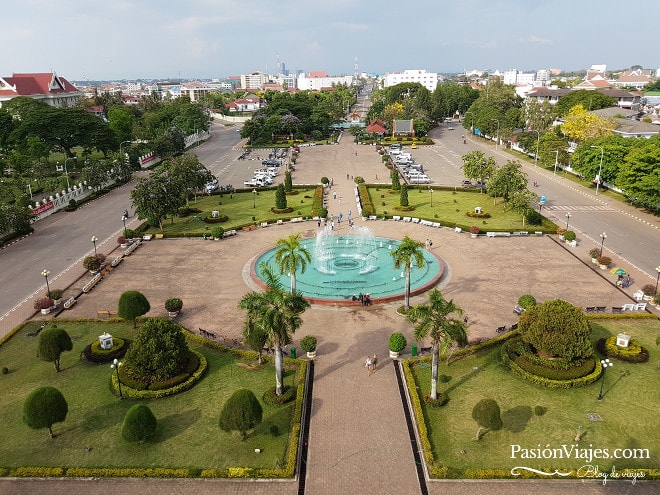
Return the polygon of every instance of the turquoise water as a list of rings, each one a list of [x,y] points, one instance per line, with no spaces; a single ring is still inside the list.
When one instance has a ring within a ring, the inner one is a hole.
[[[296,278],[296,289],[307,297],[332,300],[351,300],[352,295],[365,294],[369,293],[372,299],[403,295],[405,290],[405,274],[403,270],[394,270],[391,251],[397,248],[400,242],[388,238],[344,235],[319,236],[324,245],[317,245],[317,239],[305,239],[300,242],[312,255],[312,263],[308,264],[305,273],[298,272]],[[420,269],[415,266],[411,267],[411,291],[429,284],[443,272],[442,261],[426,250],[422,250],[426,265]],[[275,273],[280,273],[274,260],[276,247],[259,256],[255,264],[255,273],[260,277],[260,263],[265,262],[274,268]],[[285,274],[280,276],[280,280],[285,288],[290,288],[290,276]]]

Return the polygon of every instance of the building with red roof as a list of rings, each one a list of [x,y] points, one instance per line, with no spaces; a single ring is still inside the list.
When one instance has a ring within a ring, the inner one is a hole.
[[[64,78],[59,76],[54,72],[48,73],[16,73],[9,77],[0,77],[0,108],[3,103],[20,96],[26,96],[43,102],[57,108],[74,107],[84,94]]]

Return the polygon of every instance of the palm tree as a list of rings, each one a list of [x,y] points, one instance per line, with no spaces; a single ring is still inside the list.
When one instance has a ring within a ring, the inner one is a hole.
[[[394,260],[394,270],[399,270],[402,266],[405,267],[406,280],[405,283],[405,299],[404,307],[407,311],[410,307],[409,301],[410,299],[410,276],[411,266],[414,262],[418,268],[422,268],[425,262],[422,250],[423,243],[416,241],[405,235],[400,245],[390,253]]]
[[[291,293],[296,292],[296,273],[300,267],[301,274],[305,272],[308,263],[311,262],[311,253],[300,244],[301,234],[297,234],[292,234],[286,238],[277,240],[276,244],[277,250],[275,254],[275,260],[279,268],[281,274],[289,273],[291,277]]]
[[[265,292],[251,292],[245,295],[239,302],[239,307],[247,311],[247,319],[244,330],[248,336],[252,329],[265,333],[273,344],[276,380],[276,395],[281,395],[283,391],[283,371],[281,347],[291,342],[291,336],[302,324],[301,314],[310,304],[299,294],[295,292],[291,293],[286,292],[273,272],[271,267],[262,262],[260,269],[266,282],[267,288]]]
[[[463,313],[462,309],[455,305],[452,300],[446,301],[438,289],[433,289],[429,295],[429,303],[414,306],[407,316],[408,321],[414,324],[414,336],[418,341],[430,335],[432,342],[432,366],[431,399],[437,400],[438,365],[440,348],[444,351],[448,349],[453,342],[463,345],[467,344],[467,336],[464,322],[449,315],[454,314],[459,315]]]

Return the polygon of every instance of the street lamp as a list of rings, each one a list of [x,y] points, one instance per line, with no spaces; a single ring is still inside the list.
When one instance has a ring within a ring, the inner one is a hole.
[[[70,188],[70,185],[67,167],[67,162],[73,158],[68,157],[68,158],[65,159],[64,166],[65,174],[67,181],[67,192]]]
[[[497,122],[497,131],[496,146],[496,150],[497,150],[499,142],[499,133],[500,123],[498,119],[492,118],[491,117],[491,121],[493,120]]]
[[[596,195],[598,195],[599,187],[601,180],[602,169],[603,161],[604,149],[602,146],[592,145],[591,148],[600,148],[601,152],[601,154],[599,170],[598,174],[596,178]]]
[[[568,211],[565,215],[566,219],[566,231],[568,231],[569,227],[569,221],[571,217],[571,213],[569,212]]]
[[[535,157],[534,166],[537,166],[538,157],[540,140],[540,131],[536,130],[532,130],[537,133],[537,141]]]
[[[556,158],[554,166],[554,175],[556,175],[557,168],[558,162],[558,154],[559,150],[555,150],[554,152],[556,153]]]
[[[116,359],[114,359],[112,365],[111,363],[110,367],[115,370],[118,386],[119,396],[120,400],[124,398],[123,397],[121,387],[121,382],[119,374],[119,368],[122,364],[122,362],[121,362]]]
[[[430,201],[430,207],[434,206],[433,205],[432,200],[433,193],[433,190],[429,185]]]
[[[604,241],[607,237],[606,233],[602,233],[601,235],[600,233],[601,243],[600,252],[599,256],[602,256],[603,248]]]
[[[41,273],[42,276],[45,277],[47,288],[47,297],[51,296],[50,295],[50,292],[48,278],[50,274],[50,272],[46,269],[44,269]]]
[[[606,369],[613,366],[613,363],[608,359],[604,359],[600,361],[603,369],[603,374],[602,374],[600,391],[597,400],[601,401],[602,400],[603,392],[603,388]]]
[[[97,254],[96,243],[98,240],[99,239],[95,236],[92,236],[91,241],[93,242],[94,246],[94,256],[96,257]]]
[[[658,283],[660,280],[660,266],[659,266],[654,269],[658,272],[658,275],[656,281],[656,295],[658,292]]]
[[[252,194],[253,192],[253,208],[256,208],[256,197],[257,193],[256,189],[253,189]]]

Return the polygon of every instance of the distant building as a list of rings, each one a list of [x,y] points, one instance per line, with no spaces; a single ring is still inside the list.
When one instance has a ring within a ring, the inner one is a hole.
[[[297,86],[299,90],[312,90],[321,91],[319,90],[330,88],[334,85],[342,85],[351,86],[353,81],[353,76],[329,76],[323,71],[314,71],[307,74],[300,74],[297,79]]]
[[[20,96],[24,96],[47,103],[48,105],[59,108],[74,107],[84,94],[64,78],[59,76],[54,72],[48,73],[16,73],[9,77],[0,77],[0,108],[3,103]]]
[[[418,83],[420,84],[430,91],[435,91],[438,83],[438,74],[436,73],[428,72],[425,70],[414,69],[416,70],[405,70],[402,72],[386,73],[383,81],[384,87],[390,87],[402,83]]]
[[[240,79],[241,89],[261,89],[263,85],[269,82],[269,78],[268,75],[261,72],[252,72],[254,73],[240,75]]]

